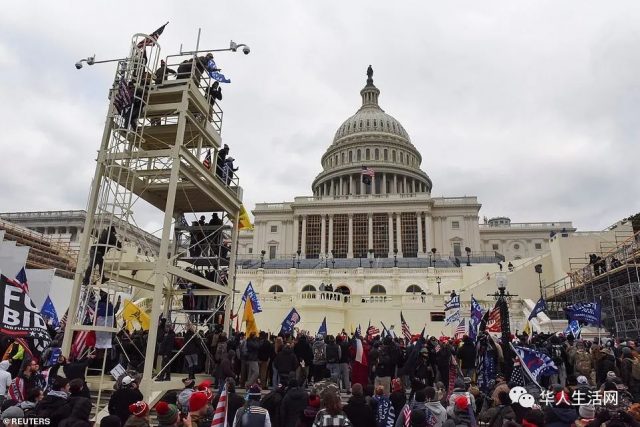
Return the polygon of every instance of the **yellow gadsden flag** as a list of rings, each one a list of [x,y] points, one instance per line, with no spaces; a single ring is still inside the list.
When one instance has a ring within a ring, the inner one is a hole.
[[[126,324],[126,326],[129,332],[133,332],[136,328],[137,330],[136,324],[140,325],[143,330],[149,330],[150,324],[150,318],[148,314],[143,311],[129,300],[124,300],[124,307],[122,313],[122,317]]]
[[[246,322],[246,326],[245,333],[248,338],[252,332],[258,335],[259,331],[258,327],[257,327],[253,311],[251,300],[252,299],[248,298],[245,303],[245,307],[243,317],[243,322]]]
[[[242,230],[244,229],[251,230],[254,228],[253,224],[252,224],[249,216],[248,213],[245,208],[242,204],[241,207],[239,218],[239,229]]]

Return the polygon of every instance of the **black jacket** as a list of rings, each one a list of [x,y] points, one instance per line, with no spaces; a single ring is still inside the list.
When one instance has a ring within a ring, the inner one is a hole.
[[[280,423],[281,427],[296,427],[298,421],[308,403],[309,395],[304,389],[296,387],[294,388],[289,388],[284,397],[280,406]]]
[[[90,412],[91,414],[92,404],[89,398],[77,398],[74,405],[70,415],[66,418],[60,422],[59,427],[92,427],[92,423],[89,422]]]
[[[310,366],[313,361],[313,352],[311,346],[306,339],[301,338],[294,346],[294,352],[298,360],[304,360],[306,366]]]
[[[280,426],[280,411],[281,403],[285,394],[284,389],[279,388],[272,391],[261,399],[260,406],[269,412],[270,419],[272,426]]]
[[[260,339],[260,345],[258,351],[258,360],[261,361],[269,361],[274,351],[274,349],[273,345],[270,341],[266,339],[262,339],[261,341]]]
[[[260,346],[258,340],[255,338],[249,338],[246,342],[247,353],[246,360],[249,361],[258,361],[258,351]]]
[[[374,412],[370,405],[367,402],[364,396],[351,396],[344,408],[344,411],[354,427],[362,427],[377,426]]]
[[[48,418],[50,421],[50,426],[54,427],[58,427],[60,422],[64,419],[68,417],[72,409],[68,399],[52,395],[53,394],[48,394],[36,405],[36,411],[37,417],[44,418]]]
[[[467,340],[458,350],[458,356],[461,361],[461,369],[471,369],[475,368],[476,351],[473,343],[471,340]]]
[[[142,394],[138,389],[128,388],[122,388],[117,390],[112,394],[108,404],[108,410],[110,415],[117,415],[120,419],[123,426],[130,415],[129,409],[129,405],[138,401],[144,400]]]
[[[298,361],[292,349],[285,347],[274,357],[273,363],[273,367],[280,373],[284,375],[288,375],[291,371],[296,371],[298,365]]]
[[[175,344],[175,331],[171,330],[166,332],[160,344],[158,354],[161,355],[171,355],[173,351]]]

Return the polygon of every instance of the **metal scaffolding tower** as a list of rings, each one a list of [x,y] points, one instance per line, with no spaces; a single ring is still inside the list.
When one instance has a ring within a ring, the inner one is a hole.
[[[119,61],[110,95],[110,101],[91,188],[63,344],[63,354],[68,355],[83,351],[82,340],[88,333],[97,333],[96,348],[103,353],[99,384],[108,383],[110,374],[104,370],[112,336],[122,330],[114,320],[122,293],[151,299],[151,322],[146,347],[139,349],[144,355],[144,367],[140,389],[151,405],[167,390],[181,387],[176,381],[157,381],[163,366],[154,372],[158,326],[161,316],[175,323],[189,323],[192,328],[201,330],[215,320],[224,322],[224,331],[229,329],[232,290],[225,277],[233,277],[242,194],[237,177],[216,168],[216,157],[222,145],[221,135],[222,113],[212,96],[212,80],[204,70],[202,62],[193,52],[166,57],[167,68],[180,68],[177,77],[153,74],[160,68],[160,46],[143,34],[136,34],[132,39],[128,56]],[[163,212],[160,252],[134,235],[132,227],[138,223],[134,214],[142,209],[140,199]],[[186,293],[205,298],[205,305],[184,308],[180,297]],[[217,224],[203,226],[186,218],[197,219],[202,213],[219,213]],[[132,244],[142,249],[134,260],[125,257],[122,243]],[[98,412],[107,405],[98,395]],[[197,290],[185,289],[184,283],[192,284]],[[209,167],[202,163],[206,153],[208,161]]]

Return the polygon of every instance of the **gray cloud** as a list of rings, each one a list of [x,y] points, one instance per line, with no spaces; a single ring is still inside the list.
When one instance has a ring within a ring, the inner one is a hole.
[[[393,5],[383,2],[300,2],[292,1],[262,2],[239,1],[226,4],[156,2],[153,6],[128,2],[86,3],[67,1],[6,4],[0,17],[1,118],[0,210],[84,208],[106,111],[106,95],[115,69],[107,64],[76,71],[73,62],[95,52],[100,60],[126,55],[130,34],[151,31],[169,19],[170,23],[160,40],[165,55],[176,52],[181,43],[192,49],[198,27],[203,27],[202,47],[225,47],[230,38],[251,45],[251,55],[219,54],[216,60],[234,83],[224,86],[224,137],[238,163],[247,207],[257,202],[291,200],[294,196],[310,194],[310,183],[320,170],[320,156],[331,142],[337,127],[358,108],[367,64],[373,64],[382,107],[403,123],[423,157],[423,166],[434,182],[433,195],[477,195],[483,204],[482,215],[509,215],[514,221],[573,220],[580,229],[598,229],[640,209],[640,189],[634,178],[640,153],[636,120],[640,112],[639,33],[640,4],[629,0],[608,4],[597,1],[453,3],[408,1]],[[161,224],[158,213],[141,205],[139,223],[152,228]]]

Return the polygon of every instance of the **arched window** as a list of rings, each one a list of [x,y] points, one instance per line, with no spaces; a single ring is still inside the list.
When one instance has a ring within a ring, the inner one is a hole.
[[[363,122],[364,121],[360,120],[359,125],[360,128],[364,127],[363,126]]]
[[[400,152],[400,163],[404,163],[404,153],[402,152]]]
[[[370,149],[367,148],[365,152],[365,159],[368,160],[370,159]]]
[[[353,153],[354,152],[350,151],[348,153],[348,159],[350,163],[353,162]]]
[[[384,149],[383,153],[383,157],[385,161],[388,161],[388,150],[386,149]]]
[[[416,285],[410,285],[406,290],[407,293],[420,293],[422,292],[422,288],[420,286]]]
[[[315,292],[316,290],[316,288],[312,285],[307,285],[302,288],[301,292]]]
[[[377,148],[376,147],[374,152],[375,160],[379,160],[379,149]]]
[[[269,288],[268,292],[273,293],[281,293],[283,292],[283,288],[279,285],[274,285]]]
[[[394,149],[392,152],[392,162],[396,162],[396,152]]]
[[[371,288],[370,293],[371,294],[386,294],[386,289],[381,285],[375,285]]]
[[[375,119],[374,118],[373,123],[374,128],[377,127],[377,120]]]
[[[334,157],[334,165],[338,165],[338,156],[337,153]]]
[[[341,153],[341,164],[344,164],[345,162],[345,153],[343,153],[345,152]]]
[[[361,151],[359,148],[357,151],[357,161],[361,161]]]
[[[341,285],[342,286],[338,286],[335,290],[335,292],[341,293],[344,295],[350,295],[350,290],[347,286]]]

